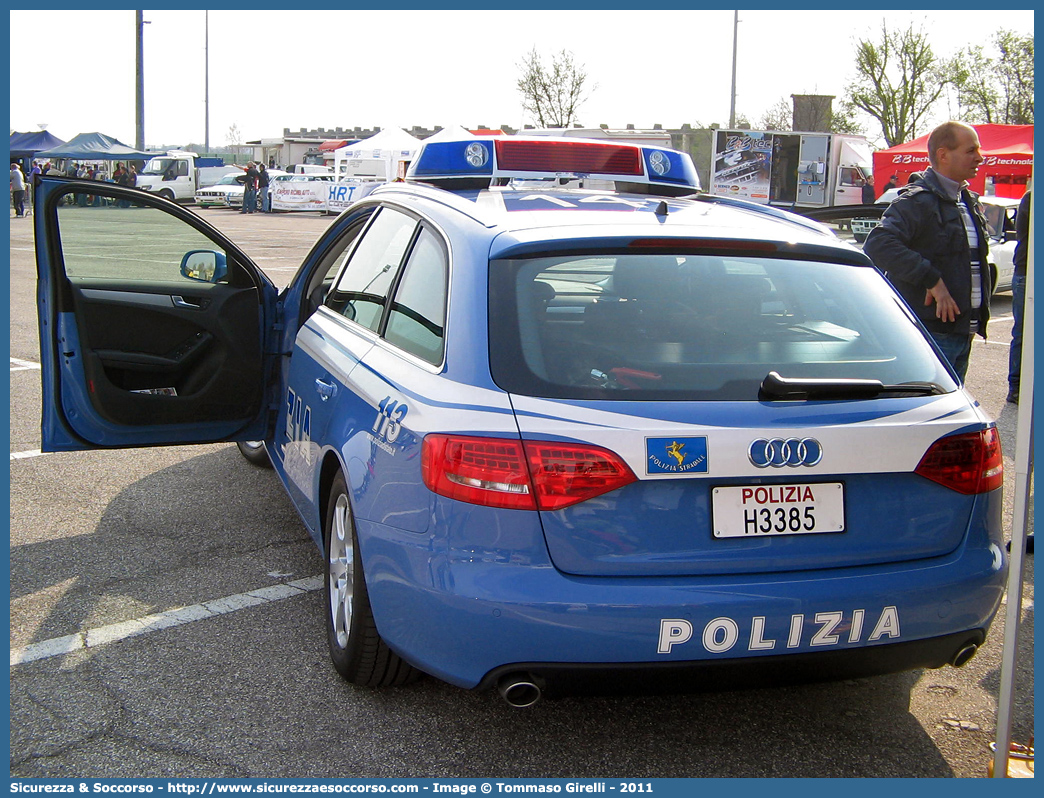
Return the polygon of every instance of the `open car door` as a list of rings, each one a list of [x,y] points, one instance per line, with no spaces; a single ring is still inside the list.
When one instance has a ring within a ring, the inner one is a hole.
[[[270,280],[233,244],[195,214],[163,199],[116,185],[58,178],[41,178],[35,188],[35,227],[43,389],[42,449],[50,451],[266,438],[269,401],[266,387],[272,370],[277,290]]]

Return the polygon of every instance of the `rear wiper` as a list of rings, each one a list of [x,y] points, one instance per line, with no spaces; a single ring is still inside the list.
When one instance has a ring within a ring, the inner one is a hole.
[[[774,371],[770,371],[761,384],[758,398],[762,401],[789,400],[864,399],[877,397],[884,394],[929,395],[938,395],[946,392],[942,387],[932,382],[910,382],[893,385],[885,385],[880,380],[851,378],[820,379],[812,378],[786,378]]]

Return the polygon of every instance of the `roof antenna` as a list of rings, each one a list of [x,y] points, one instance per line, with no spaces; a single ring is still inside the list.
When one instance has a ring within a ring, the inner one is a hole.
[[[665,200],[662,200],[659,204],[654,212],[656,216],[668,216],[668,206]]]

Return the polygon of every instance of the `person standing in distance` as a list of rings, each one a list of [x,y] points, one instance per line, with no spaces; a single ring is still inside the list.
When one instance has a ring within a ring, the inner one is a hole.
[[[1028,260],[1028,242],[1030,226],[1031,190],[1027,190],[1019,204],[1016,215],[1016,245],[1013,256],[1014,272],[1012,283],[1012,308],[1014,320],[1009,358],[1008,393],[1006,401],[1017,405],[1019,398],[1022,352],[1023,318],[1025,303],[1025,292],[1029,265]]]
[[[243,205],[240,213],[254,213],[256,210],[258,181],[259,174],[253,161],[248,161],[246,169],[246,177],[244,185],[244,190]]]
[[[257,167],[258,171],[258,187],[261,209],[262,212],[267,213],[271,211],[269,188],[270,182],[267,170],[263,163],[259,163]]]
[[[15,212],[15,217],[20,217],[24,216],[24,202],[26,191],[26,184],[24,176],[18,163],[11,163],[10,180],[10,187],[12,198],[12,202]]]
[[[977,333],[985,339],[992,288],[988,266],[988,227],[977,195],[968,190],[968,181],[975,178],[983,159],[976,130],[966,124],[951,121],[936,127],[928,137],[929,167],[918,182],[907,186],[887,208],[878,227],[871,230],[863,249],[916,313],[963,382],[967,374],[972,338]]]

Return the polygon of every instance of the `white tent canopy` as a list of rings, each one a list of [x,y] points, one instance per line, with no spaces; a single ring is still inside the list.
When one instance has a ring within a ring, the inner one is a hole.
[[[441,129],[431,136],[423,140],[426,142],[433,141],[437,142],[459,140],[463,138],[474,138],[475,136],[470,131],[459,125],[451,125]]]
[[[387,128],[369,138],[338,149],[334,151],[334,168],[337,179],[357,178],[389,182],[395,180],[398,173],[398,164],[412,159],[422,141],[398,128]]]

